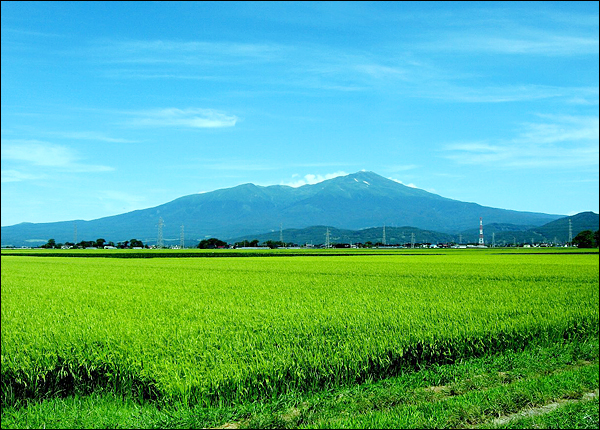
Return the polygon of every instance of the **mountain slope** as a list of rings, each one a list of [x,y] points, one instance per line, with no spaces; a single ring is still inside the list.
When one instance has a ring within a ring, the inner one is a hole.
[[[564,217],[541,226],[519,226],[507,224],[496,224],[484,225],[484,235],[486,244],[492,244],[492,240],[498,245],[521,243],[541,243],[564,244],[569,241],[569,219],[571,223],[572,238],[580,232],[586,230],[598,231],[599,227],[600,215],[593,212],[583,212],[572,216]],[[474,228],[462,232],[463,239],[469,242],[477,242],[479,233],[478,229]]]
[[[378,226],[406,226],[452,234],[478,225],[479,217],[483,217],[485,223],[502,223],[532,226],[541,226],[562,216],[498,209],[450,199],[418,189],[412,188],[382,177],[372,172],[358,172],[345,176],[296,188],[278,185],[265,187],[248,184],[201,194],[188,195],[155,207],[89,221],[67,221],[58,223],[22,224],[2,228],[2,245],[19,246],[37,244],[31,240],[45,241],[52,237],[58,242],[73,241],[75,224],[78,240],[94,240],[100,238],[116,242],[135,238],[151,244],[156,243],[159,218],[164,220],[163,235],[166,245],[179,243],[180,231],[183,224],[188,247],[207,237],[228,238],[277,230],[282,223],[285,228],[302,228],[317,225],[327,225],[342,229],[355,230]]]

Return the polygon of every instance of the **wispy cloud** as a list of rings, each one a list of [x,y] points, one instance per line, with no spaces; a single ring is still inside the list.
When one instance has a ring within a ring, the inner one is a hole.
[[[165,109],[160,109],[135,112],[131,113],[135,117],[128,122],[130,125],[142,127],[177,127],[200,128],[218,128],[235,126],[239,118],[233,115],[229,115],[210,109],[190,108],[186,109],[170,108]]]
[[[32,166],[42,168],[49,168],[65,170],[73,172],[103,172],[115,170],[108,166],[87,164],[79,162],[80,157],[70,148],[48,142],[37,140],[23,140],[15,139],[13,140],[2,140],[1,149],[1,154],[2,162],[17,162],[27,166]],[[22,175],[21,180],[26,177]]]
[[[585,141],[598,143],[599,137],[599,121],[598,117],[559,115],[538,115],[539,117],[548,121],[544,123],[524,123],[525,129],[516,140],[517,143],[529,143],[531,142],[541,144],[571,141]]]
[[[106,142],[113,143],[136,143],[140,141],[118,138],[108,136],[102,133],[90,131],[85,131],[83,132],[47,132],[46,134],[51,136],[55,136],[68,139],[79,140],[89,140]]]
[[[277,58],[281,52],[281,47],[276,44],[262,44],[194,41],[156,40],[135,40],[127,41],[106,40],[97,42],[85,52],[87,56],[103,63],[121,63],[151,65],[163,64],[196,65],[214,65],[219,64],[223,65],[251,61],[270,61]]]
[[[36,174],[24,173],[20,171],[8,169],[9,170],[1,170],[1,182],[3,183],[18,182],[30,180],[42,179],[45,175]]]
[[[560,7],[560,11],[552,7],[536,7],[533,11],[526,6],[519,10],[509,7],[476,4],[476,5],[447,16],[438,15],[439,30],[434,33],[435,38],[422,43],[416,43],[417,49],[440,52],[459,53],[554,56],[592,55],[599,53],[598,22],[598,13],[577,13]]]
[[[1,156],[3,160],[11,160],[23,162],[37,166],[64,167],[75,163],[75,156],[69,148],[63,146],[51,144],[52,143],[36,140],[16,140],[3,140],[1,147]]]
[[[449,35],[431,43],[422,45],[423,48],[448,52],[465,52],[472,53],[528,55],[561,56],[570,56],[584,54],[597,54],[599,50],[599,42],[598,37],[580,37],[564,35],[557,35],[545,32],[528,32],[524,34],[512,36],[494,35],[483,32],[477,33]]]
[[[492,86],[464,86],[436,79],[431,81],[429,88],[424,87],[421,96],[426,98],[437,99],[453,102],[476,103],[499,103],[529,101],[539,100],[562,97],[572,97],[580,92],[578,89],[536,85],[514,85]]]
[[[400,79],[406,79],[408,75],[412,73],[412,71],[408,71],[406,68],[394,66],[390,66],[378,64],[360,64],[355,66],[355,69],[359,72],[364,73],[374,78],[379,79],[395,78]]]
[[[61,34],[44,32],[35,31],[27,30],[13,28],[9,28],[2,26],[2,33],[5,33],[26,36],[31,36],[47,38],[50,37],[54,38],[58,37],[63,38],[67,36]]]
[[[84,54],[103,65],[100,69],[103,76],[115,79],[154,79],[212,81],[218,83],[235,82],[237,87],[241,81],[254,88],[268,86],[272,92],[297,91],[359,92],[372,90],[403,94],[413,97],[472,103],[494,103],[537,100],[558,97],[567,97],[575,103],[588,102],[593,98],[582,96],[577,89],[528,84],[491,86],[488,82],[477,84],[477,80],[470,79],[465,85],[457,84],[457,80],[469,78],[430,56],[432,52],[454,52],[462,50],[469,54],[511,53],[516,54],[571,55],[575,53],[598,53],[598,38],[549,33],[541,30],[521,28],[514,34],[513,23],[503,23],[500,28],[492,30],[470,26],[463,30],[440,30],[431,42],[415,43],[405,47],[400,43],[396,48],[411,53],[396,55],[376,51],[372,52],[321,45],[250,44],[223,42],[156,40],[142,41],[99,41]],[[210,124],[234,124],[233,119],[209,121],[201,115],[195,126],[189,120],[187,126],[206,127]],[[159,124],[158,118],[139,118],[138,125]],[[178,122],[162,118],[163,125],[184,125],[181,117]]]
[[[484,141],[455,143],[446,145],[447,158],[459,164],[507,168],[589,168],[598,169],[599,145],[599,125],[597,117],[575,116],[538,115],[546,121],[534,123],[524,123],[521,130],[514,138],[495,142]]]

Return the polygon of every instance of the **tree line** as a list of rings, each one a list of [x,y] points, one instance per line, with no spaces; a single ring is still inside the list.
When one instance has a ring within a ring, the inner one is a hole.
[[[132,239],[121,242],[114,243],[113,241],[107,241],[102,238],[100,238],[95,241],[82,241],[78,243],[69,242],[61,243],[56,243],[55,239],[49,239],[47,243],[41,246],[41,248],[50,249],[60,249],[64,247],[75,249],[96,248],[103,248],[106,246],[122,249],[141,248],[149,248],[148,245],[144,245],[143,241],[136,239]]]
[[[47,243],[41,246],[41,248],[50,249],[59,249],[64,247],[76,249],[113,247],[119,249],[145,248],[149,248],[149,246],[136,238],[116,243],[100,238],[95,241],[82,241],[78,243],[69,242],[61,243],[56,243],[55,239],[49,239]],[[600,231],[583,230],[572,239],[572,245],[581,248],[590,248],[599,247],[600,241]],[[296,244],[279,241],[268,240],[263,242],[259,246],[259,240],[255,239],[250,241],[246,240],[235,243],[233,246],[237,248],[242,247],[255,247],[262,246],[272,248],[291,246],[297,246]],[[229,247],[228,243],[217,238],[202,239],[195,248],[202,249],[216,249]],[[360,245],[367,247],[383,245],[379,243],[375,244],[368,242]]]

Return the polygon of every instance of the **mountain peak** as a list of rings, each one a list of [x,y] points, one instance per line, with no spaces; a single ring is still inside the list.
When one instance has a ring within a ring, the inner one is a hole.
[[[390,179],[387,179],[371,171],[367,171],[363,170],[364,171],[358,171],[358,172],[347,175],[346,177],[354,179],[363,180],[383,180],[387,181]]]

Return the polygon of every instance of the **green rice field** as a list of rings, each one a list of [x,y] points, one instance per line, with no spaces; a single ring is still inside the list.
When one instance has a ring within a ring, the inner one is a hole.
[[[41,406],[59,403],[66,412],[74,398],[88,411],[92,400],[124,410],[152,411],[150,421],[117,418],[109,424],[97,419],[98,427],[217,427],[233,420],[236,427],[306,427],[339,428],[411,426],[412,408],[368,409],[354,415],[330,417],[307,404],[328,405],[329,394],[352,389],[371,390],[393,381],[431,378],[425,385],[449,387],[463,380],[474,366],[491,379],[485,393],[517,387],[498,378],[507,357],[514,354],[511,370],[519,360],[529,363],[535,355],[547,365],[568,352],[569,356],[535,380],[567,370],[576,374],[554,385],[538,404],[598,390],[599,252],[487,250],[412,250],[281,252],[231,254],[186,252],[136,255],[98,249],[99,255],[22,252],[7,256],[3,251],[1,276],[2,428],[47,426],[91,426],[73,421],[43,421],[53,413]],[[431,427],[457,427],[486,422],[482,418],[432,423]],[[292,412],[277,414],[283,399],[293,399]],[[432,369],[441,369],[462,376],[433,378]],[[522,376],[541,369],[523,364]],[[184,411],[194,411],[194,421],[180,419]],[[497,415],[509,413],[518,400],[505,410],[485,413]],[[527,386],[525,376],[509,381]],[[414,428],[422,428],[425,422],[417,420]],[[290,413],[304,418],[284,419]]]

